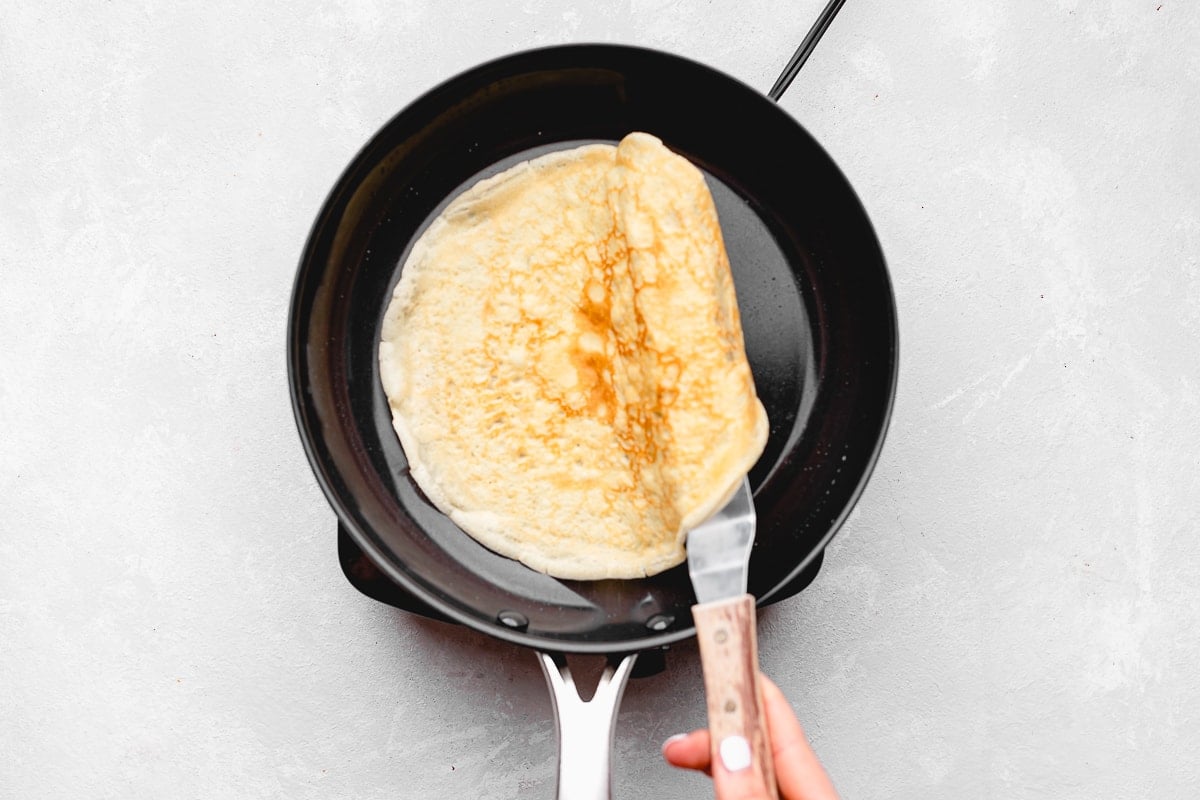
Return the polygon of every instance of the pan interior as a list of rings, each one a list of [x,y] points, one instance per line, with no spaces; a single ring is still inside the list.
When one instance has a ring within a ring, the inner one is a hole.
[[[425,534],[452,559],[463,564],[485,582],[502,588],[506,596],[503,611],[516,612],[530,620],[531,633],[576,635],[599,626],[610,636],[612,626],[630,627],[626,634],[640,634],[652,618],[661,626],[668,615],[683,623],[687,615],[679,613],[695,601],[686,569],[683,565],[654,578],[638,581],[564,581],[541,574],[483,548],[428,502],[410,475],[406,459],[392,427],[391,412],[379,378],[377,352],[382,317],[413,242],[456,196],[483,179],[530,158],[598,140],[554,142],[505,157],[464,181],[427,215],[401,252],[386,291],[362,298],[362,307],[376,322],[371,341],[354,341],[355,361],[364,365],[350,373],[352,397],[371,397],[369,437],[376,469]],[[749,202],[709,172],[704,172],[721,221],[743,319],[747,351],[759,393],[773,427],[768,446],[750,478],[756,486],[779,461],[786,444],[801,427],[815,395],[812,337],[800,283],[791,265],[798,256],[786,254]],[[374,232],[372,252],[393,252],[399,241],[392,242],[385,224]],[[609,618],[609,611],[622,606],[626,617]],[[553,613],[537,612],[552,607]]]
[[[581,582],[552,579],[483,548],[427,502],[410,478],[378,375],[377,349],[381,319],[411,243],[453,197],[482,178],[544,152],[596,141],[614,142],[633,129],[652,133],[703,169],[717,206],[737,289],[748,356],[771,426],[767,449],[750,476],[760,517],[749,590],[767,598],[820,552],[861,490],[881,442],[894,381],[894,313],[882,257],[861,207],[828,156],[786,114],[744,85],[690,61],[633,48],[571,47],[522,54],[467,72],[420,99],[385,126],[344,174],[313,229],[297,280],[291,326],[293,398],[301,431],[318,479],[348,532],[389,577],[452,618],[501,637],[555,651],[631,652],[691,636],[693,593],[684,566],[642,580]]]

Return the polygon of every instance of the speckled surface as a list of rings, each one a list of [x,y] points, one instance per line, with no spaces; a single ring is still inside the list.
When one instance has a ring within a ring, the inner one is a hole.
[[[333,520],[302,455],[288,405],[283,348],[288,293],[300,248],[325,192],[362,142],[401,106],[444,77],[488,57],[539,44],[592,40],[647,44],[704,60],[766,90],[823,3],[702,3],[637,1],[593,7],[568,3],[213,3],[187,11],[151,3],[8,3],[0,16],[0,797],[552,798],[554,736],[546,690],[531,653],[401,614],[357,595],[338,571]],[[783,103],[838,159],[874,219],[891,267],[900,309],[902,364],[892,432],[873,480],[810,590],[761,617],[763,665],[794,701],[835,781],[848,798],[1193,798],[1200,781],[1200,561],[1196,542],[1200,465],[1200,5],[1179,0],[1020,0],[1008,4],[850,0]],[[622,707],[614,756],[616,798],[702,798],[707,782],[662,765],[659,742],[704,720],[695,647],[675,647],[668,673],[631,684]]]

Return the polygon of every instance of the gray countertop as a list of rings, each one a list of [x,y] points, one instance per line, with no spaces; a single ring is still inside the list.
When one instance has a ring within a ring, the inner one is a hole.
[[[313,478],[291,420],[283,348],[289,292],[301,246],[325,193],[361,144],[397,110],[443,78],[486,58],[545,43],[605,41],[650,45],[705,61],[765,91],[824,2],[346,3],[8,3],[0,20],[0,797],[552,798],[554,733],[544,681],[530,652],[392,610],[358,595],[338,570],[332,514]],[[835,157],[870,212],[888,259],[900,310],[901,372],[891,432],[873,479],[809,590],[761,615],[762,665],[789,694],[844,798],[1193,798],[1200,783],[1200,566],[1195,539],[1200,501],[1200,5],[1180,0],[889,3],[850,0],[782,103]],[[664,766],[659,742],[704,722],[695,644],[673,647],[667,672],[631,683],[621,710],[614,752],[616,798],[703,798],[708,781]]]

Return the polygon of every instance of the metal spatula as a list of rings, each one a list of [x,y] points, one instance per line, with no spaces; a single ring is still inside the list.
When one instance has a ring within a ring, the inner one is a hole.
[[[718,759],[721,744],[728,736],[743,736],[750,744],[751,768],[759,772],[773,798],[777,797],[773,762],[758,677],[755,598],[747,592],[748,564],[756,528],[756,517],[749,482],[745,479],[728,504],[710,519],[689,532],[687,542],[689,572],[698,604],[692,607],[701,655],[714,763]]]

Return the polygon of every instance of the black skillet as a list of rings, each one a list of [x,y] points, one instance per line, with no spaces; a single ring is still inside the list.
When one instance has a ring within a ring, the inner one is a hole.
[[[389,121],[355,158],[333,189],[313,227],[296,277],[289,322],[289,377],[297,427],[315,473],[344,530],[386,576],[441,615],[501,639],[537,649],[553,691],[560,732],[560,796],[607,796],[607,751],[620,694],[635,654],[694,636],[689,607],[696,601],[684,566],[638,581],[563,581],[540,574],[481,547],[427,502],[411,480],[379,380],[377,356],[381,319],[410,245],[451,198],[487,175],[544,152],[594,141],[615,142],[631,130],[649,131],[704,170],[715,199],[733,270],[749,360],[772,426],[766,450],[751,474],[759,526],[750,566],[749,591],[766,604],[822,552],[860,495],[881,447],[894,395],[897,367],[897,334],[894,301],[882,253],[865,212],[844,176],[812,137],[771,100],[723,73],[671,54],[622,46],[580,45],[523,52],[478,66],[429,91]],[[579,702],[561,656],[546,654],[593,653],[629,656],[607,671],[593,704]],[[604,752],[573,760],[602,745]],[[597,793],[573,794],[590,785]]]

